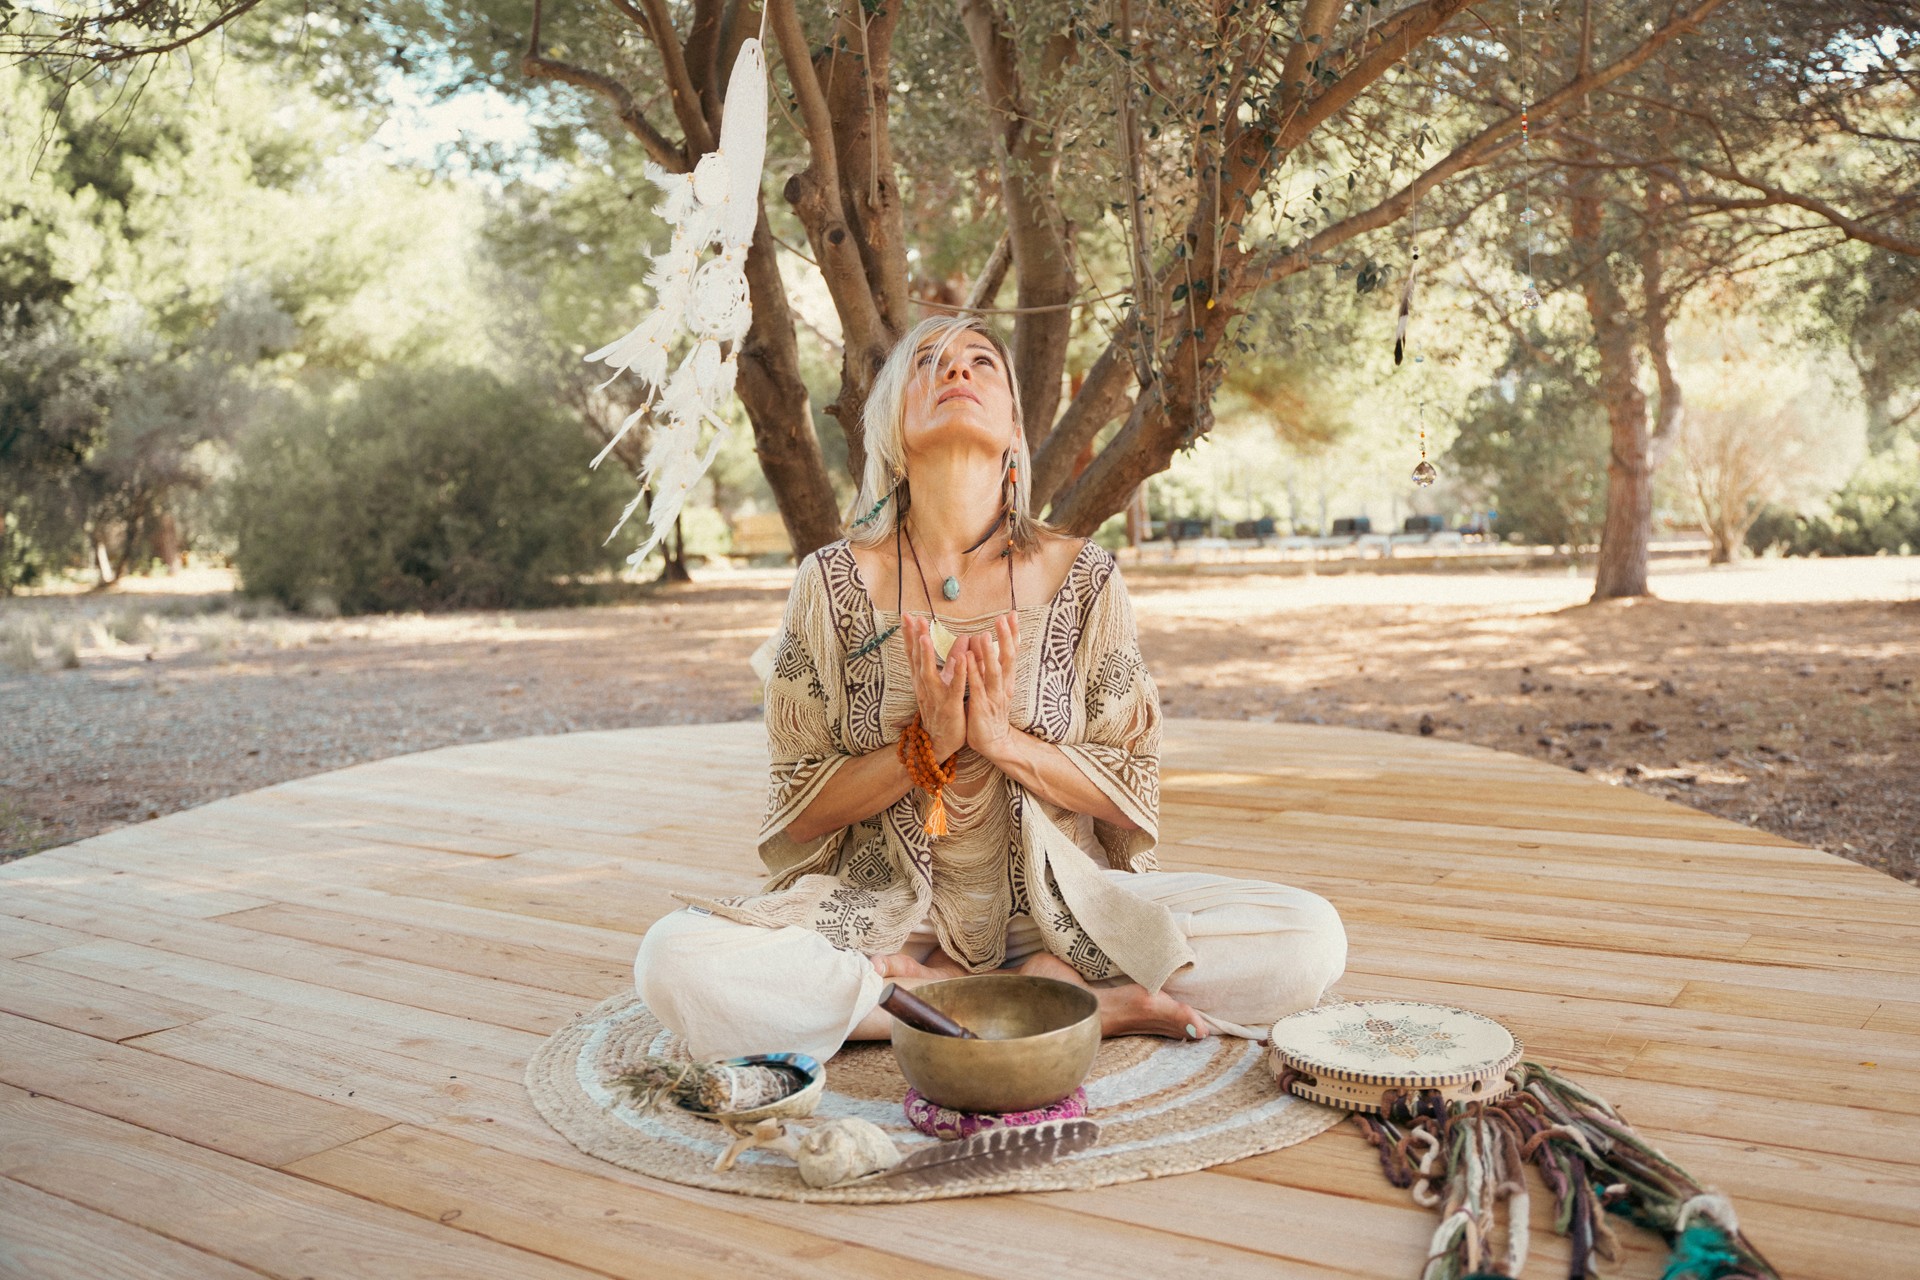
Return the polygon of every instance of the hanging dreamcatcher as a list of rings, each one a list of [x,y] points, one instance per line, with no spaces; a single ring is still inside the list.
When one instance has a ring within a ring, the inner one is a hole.
[[[639,475],[641,487],[609,534],[609,541],[633,514],[650,487],[649,535],[626,561],[638,566],[671,528],[693,486],[710,465],[729,428],[718,412],[735,388],[738,351],[753,319],[745,266],[756,222],[767,129],[767,67],[761,39],[743,41],[729,80],[718,147],[700,158],[689,174],[672,174],[648,159],[643,172],[666,197],[655,209],[673,228],[667,249],[652,256],[645,283],[654,290],[655,310],[626,335],[584,358],[613,366],[615,374],[630,370],[647,386],[644,404],[626,419],[591,464],[595,468],[650,410],[655,422]],[[670,373],[667,364],[682,333],[692,337],[692,348]],[[703,452],[700,441],[709,423],[715,432]],[[703,262],[702,254],[717,241],[720,252]]]

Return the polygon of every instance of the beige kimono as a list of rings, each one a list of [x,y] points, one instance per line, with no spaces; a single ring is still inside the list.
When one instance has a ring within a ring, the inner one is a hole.
[[[917,708],[902,634],[875,642],[899,617],[875,607],[845,540],[803,558],[789,598],[764,696],[771,772],[758,852],[773,875],[760,893],[723,898],[674,895],[691,906],[656,921],[635,956],[635,984],[647,1005],[702,1059],[790,1049],[829,1059],[878,1000],[884,982],[867,957],[902,952],[925,961],[937,948],[976,972],[1016,964],[1043,949],[1071,964],[1097,987],[1134,981],[1199,1009],[1214,1030],[1259,1038],[1277,1017],[1313,1005],[1345,969],[1346,939],[1338,914],[1324,898],[1286,885],[1200,873],[1155,871],[1161,722],[1157,693],[1140,654],[1129,599],[1111,553],[1087,541],[1053,599],[1022,608],[1009,722],[1059,748],[1139,829],[1124,828],[1049,803],[964,749],[954,787],[948,788],[951,828],[937,843],[921,831],[926,797],[916,789],[873,817],[803,843],[784,830],[850,757],[892,747]],[[957,632],[991,631],[993,618],[946,620]]]

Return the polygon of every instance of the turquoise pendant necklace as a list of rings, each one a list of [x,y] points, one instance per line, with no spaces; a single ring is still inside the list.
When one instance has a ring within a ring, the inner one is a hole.
[[[961,583],[956,575],[948,575],[942,579],[942,592],[944,599],[950,602],[956,600],[961,592]],[[1001,515],[978,541],[961,553],[964,558],[987,542],[1006,520],[1006,513],[1004,508]],[[913,552],[917,570],[918,568],[917,550]],[[911,552],[912,541],[909,533],[908,543]],[[1010,578],[1011,584],[1011,562],[1009,562]],[[925,585],[923,576],[923,591]]]

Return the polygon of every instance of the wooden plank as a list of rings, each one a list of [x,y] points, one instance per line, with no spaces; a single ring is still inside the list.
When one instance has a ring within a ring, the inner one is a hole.
[[[388,1127],[386,1118],[310,1097],[12,1015],[0,1013],[0,1078],[13,1085],[257,1163],[277,1165]]]
[[[678,868],[657,880],[639,877],[625,864],[600,862],[573,865],[569,855],[540,853],[454,871],[380,879],[371,886],[383,891],[609,930],[631,929],[638,936],[652,920],[683,905],[671,896],[674,891],[732,894],[757,887],[733,875],[692,872]]]
[[[1705,957],[1673,955],[1656,950],[1648,954],[1482,936],[1474,938],[1470,948],[1450,940],[1468,935],[1447,935],[1447,943],[1437,943],[1431,931],[1372,922],[1349,928],[1350,957],[1358,944],[1387,957],[1383,965],[1404,950],[1430,952],[1453,957],[1458,964],[1465,955],[1479,972],[1493,975],[1509,962],[1559,964],[1572,973],[1598,973],[1610,969],[1651,978],[1767,985],[1798,992],[1896,1000],[1911,997],[1914,983],[1906,975],[1782,966],[1761,967]]]
[[[511,1079],[479,1072],[462,1060],[437,1061],[259,1018],[224,1014],[146,1037],[139,1043],[147,1051],[379,1115],[394,1123],[444,1126],[447,1130],[487,1135],[478,1139],[521,1154],[544,1158],[561,1139],[531,1105],[524,1083],[524,1068]]]
[[[338,990],[320,983],[281,978],[128,943],[106,942],[39,955],[20,962],[53,968],[258,1019],[290,1023],[356,1044],[376,1046],[432,1062],[463,1064],[466,1070],[516,1082],[522,1078],[526,1061],[543,1036]]]
[[[79,944],[89,940],[89,936],[80,932],[0,914],[0,959],[12,959],[62,947]]]
[[[66,913],[65,919],[85,919],[88,932],[182,955],[214,961],[267,975],[304,980],[322,972],[335,989],[534,1032],[551,1033],[580,1009],[580,997],[519,982],[481,978],[294,939],[279,938],[211,921],[177,919],[158,923],[119,909],[88,910],[87,899],[48,890],[17,906],[42,918]],[[20,963],[41,963],[61,953],[44,953]]]
[[[303,1177],[464,1230],[617,1276],[818,1277],[822,1280],[890,1280],[904,1271],[923,1276],[956,1278],[972,1273],[919,1258],[819,1237],[786,1225],[755,1219],[752,1201],[731,1198],[737,1211],[679,1200],[410,1126],[400,1126],[305,1159],[288,1168]]]
[[[403,961],[415,965],[565,992],[597,1001],[633,982],[633,943],[623,962],[600,961],[492,937],[381,920],[371,921],[336,912],[279,904],[218,917],[222,925]]]
[[[146,877],[111,867],[104,868],[88,860],[83,850],[108,847],[106,841],[123,833],[115,832],[0,866],[0,874],[12,882],[0,897],[0,914],[21,915],[10,908],[42,889],[70,889],[84,892],[93,899],[134,907],[166,917],[203,918],[266,904],[268,900],[193,881]],[[191,861],[191,851],[182,849],[171,853],[174,861]],[[134,844],[133,836],[113,841],[113,847]],[[137,826],[124,832],[139,832]]]
[[[1920,1037],[1920,1004],[1902,1001],[1885,1001],[1871,1014],[1864,1025],[1870,1029],[1893,1031]]]
[[[168,999],[36,965],[0,959],[0,1012],[9,1013],[114,1042],[206,1017],[214,1012],[206,1007]]]
[[[232,1262],[8,1178],[0,1179],[0,1273],[12,1280],[182,1280],[257,1280],[264,1273]]]
[[[1770,1053],[1716,1049],[1649,1043],[1628,1067],[1628,1076],[1682,1083],[1714,1078],[1718,1089],[1771,1097],[1788,1106],[1788,1100],[1806,1099],[1873,1110],[1900,1089],[1909,1100],[1920,1087],[1920,1071],[1882,1069],[1875,1060]],[[1812,1063],[1824,1063],[1820,1070]]]
[[[1657,1128],[1642,1130],[1643,1136],[1663,1154],[1733,1198],[1737,1206],[1756,1201],[1812,1209],[1844,1218],[1860,1217],[1920,1228],[1920,1157],[1903,1165],[1843,1154],[1815,1153],[1757,1143],[1743,1143]]]
[[[475,860],[465,855],[387,844],[337,841],[289,833],[270,847],[239,839],[222,839],[170,829],[147,830],[167,823],[167,818],[73,844],[57,851],[65,861],[106,870],[184,879],[180,869],[189,862],[203,874],[216,869],[224,873],[224,883],[242,892],[252,892],[256,882],[298,872],[318,882],[364,883],[370,870],[396,874],[467,865]],[[212,915],[264,904],[264,899],[229,894],[227,901],[200,914]]]
[[[0,1123],[9,1139],[0,1149],[0,1175],[273,1276],[337,1275],[379,1280],[581,1280],[596,1273],[421,1219],[407,1213],[49,1098],[0,1103]]]
[[[1883,1009],[1909,1009],[1920,1015],[1920,1004],[1908,1005],[1865,997],[1856,998],[1827,994],[1813,995],[1771,987],[1724,982],[1689,981],[1670,1004],[1676,1008],[1731,1013],[1780,1021],[1805,1028],[1830,1026],[1866,1028],[1876,1013]],[[1920,1032],[1920,1016],[1911,1027],[1886,1026],[1881,1029]]]

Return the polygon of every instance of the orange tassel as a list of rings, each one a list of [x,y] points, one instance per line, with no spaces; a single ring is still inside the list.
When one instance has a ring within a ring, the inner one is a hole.
[[[912,781],[929,795],[932,804],[923,825],[923,833],[936,837],[946,835],[948,831],[947,815],[941,793],[944,786],[953,780],[957,753],[941,763],[934,760],[930,736],[916,715],[904,728],[899,742],[898,753]]]

